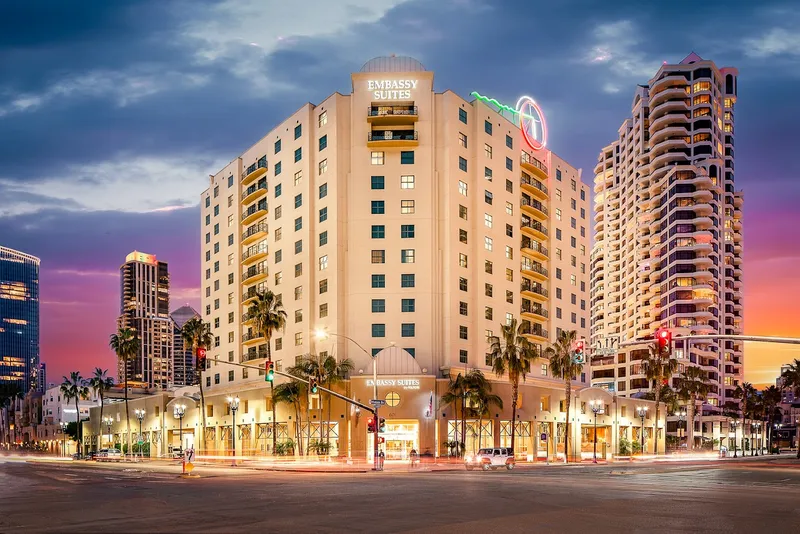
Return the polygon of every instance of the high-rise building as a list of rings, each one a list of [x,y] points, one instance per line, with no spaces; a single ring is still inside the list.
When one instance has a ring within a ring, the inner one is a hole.
[[[140,382],[150,387],[167,387],[171,384],[173,370],[172,366],[174,327],[169,315],[169,282],[168,263],[157,260],[155,255],[146,254],[135,251],[126,256],[126,262],[120,267],[121,287],[121,303],[118,327],[129,327],[135,330],[140,341],[140,351],[138,356],[127,363],[127,375],[129,381]],[[118,378],[122,381],[125,371],[121,361],[118,366]]]
[[[46,363],[40,361],[37,372],[36,388],[39,393],[43,393],[48,387],[46,369]]]
[[[40,354],[39,303],[39,279],[40,259],[26,253],[0,246],[0,383],[18,385],[23,392],[37,387],[37,380]]]
[[[659,328],[669,328],[675,336],[695,334],[742,334],[742,193],[734,188],[734,110],[737,97],[737,69],[721,68],[693,53],[678,64],[664,64],[646,85],[637,86],[632,105],[632,116],[622,123],[616,140],[601,151],[594,171],[595,244],[592,253],[592,341],[601,345],[647,339]],[[741,340],[697,340],[686,347],[680,340],[674,344],[680,372],[688,366],[700,366],[712,389],[706,400],[709,412],[719,412],[726,404],[735,402],[733,391],[742,379],[743,357]],[[612,390],[621,396],[635,396],[651,389],[639,362],[646,347],[641,345],[620,349],[616,356],[602,355],[592,359],[592,383]],[[678,387],[678,373],[669,383]]]
[[[271,355],[279,370],[290,366],[304,354],[319,353],[350,357],[356,368],[352,380],[366,380],[375,354],[380,376],[414,375],[414,383],[476,368],[496,380],[487,357],[487,336],[499,335],[501,326],[516,317],[539,351],[550,344],[561,329],[577,330],[580,337],[589,337],[589,194],[579,171],[541,145],[526,142],[519,125],[481,98],[469,101],[450,91],[433,92],[433,74],[412,58],[374,58],[352,77],[352,94],[334,93],[318,105],[306,104],[209,179],[209,188],[201,194],[202,312],[216,339],[208,353],[209,369],[202,375],[207,396],[262,379],[250,370],[229,366],[225,362],[264,363],[266,341],[243,317],[259,292],[268,289],[280,297],[288,316],[286,328],[272,336]],[[537,361],[529,378],[551,382],[545,361]],[[423,385],[416,387],[414,405],[427,405],[432,395]],[[319,328],[333,335],[322,342],[313,336]]]
[[[194,367],[195,369],[194,356],[190,346],[186,346],[183,337],[181,329],[191,318],[201,318],[199,313],[187,304],[173,311],[170,316],[173,322],[173,377],[172,384],[175,386],[185,386],[195,384]]]

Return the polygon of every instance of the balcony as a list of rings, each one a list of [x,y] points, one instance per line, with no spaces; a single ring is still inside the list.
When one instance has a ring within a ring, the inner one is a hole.
[[[521,244],[522,252],[543,261],[547,260],[548,256],[548,250],[542,244],[527,237],[522,237]]]
[[[523,216],[521,220],[521,227],[523,231],[532,235],[532,237],[542,240],[546,240],[548,235],[547,228],[540,222],[531,220],[528,216]]]
[[[259,238],[267,235],[268,231],[268,225],[266,221],[262,221],[247,228],[247,230],[242,233],[241,240],[241,245],[246,245],[251,243],[255,241]]]
[[[548,331],[540,327],[540,325],[536,324],[534,325],[528,325],[527,329],[523,328],[523,334],[534,337],[536,341],[548,341]]]
[[[524,274],[538,280],[543,281],[547,280],[548,276],[548,271],[541,264],[537,262],[524,259],[521,263],[521,269]]]
[[[250,186],[244,191],[242,193],[242,204],[248,204],[254,201],[267,193],[267,185],[266,180],[264,180]]]
[[[242,335],[242,343],[245,345],[251,345],[260,342],[264,342],[264,337],[261,333],[249,332]]]
[[[367,119],[369,123],[380,125],[413,124],[418,120],[418,110],[417,106],[407,105],[392,105],[388,106],[372,106],[368,107],[368,112]]]
[[[418,146],[418,132],[415,130],[372,130],[368,134],[367,146],[372,148],[393,147],[411,147]]]
[[[264,279],[268,276],[268,270],[267,266],[263,263],[249,267],[242,275],[242,282],[245,284],[250,284],[255,283]]]
[[[546,165],[538,159],[528,153],[523,151],[521,155],[520,163],[523,168],[532,172],[542,180],[548,180],[548,169]]]
[[[529,176],[528,174],[523,172],[521,178],[522,189],[527,191],[542,200],[547,200],[548,196],[548,188],[538,180]]]
[[[524,301],[520,311],[524,315],[528,315],[532,316],[534,320],[542,321],[546,321],[549,316],[548,311],[544,309],[537,305],[530,305],[528,301]]]
[[[249,347],[247,351],[242,354],[242,362],[260,359],[265,359],[267,356],[266,346],[261,347]]]
[[[256,221],[267,214],[267,208],[266,201],[257,205],[251,206],[246,210],[242,213],[242,224],[246,225]]]
[[[253,286],[249,288],[243,293],[242,298],[243,298],[242,303],[244,305],[248,305],[256,300],[260,292],[266,289],[264,284],[260,284],[257,286]]]
[[[267,163],[266,156],[264,156],[257,161],[258,162],[248,167],[246,171],[242,173],[241,183],[245,187],[267,173]]]
[[[268,253],[268,249],[266,245],[262,246],[252,246],[246,251],[242,254],[242,264],[247,265],[254,263],[258,260],[267,257]]]
[[[523,211],[530,214],[538,219],[543,221],[547,219],[548,212],[547,207],[540,202],[536,200],[529,199],[523,196],[521,200],[521,206]]]
[[[543,302],[548,299],[548,291],[540,285],[526,280],[521,283],[521,291],[531,297],[539,301]]]

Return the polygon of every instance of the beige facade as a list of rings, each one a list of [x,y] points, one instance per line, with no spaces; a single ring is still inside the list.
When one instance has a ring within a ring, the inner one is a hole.
[[[670,328],[675,336],[695,334],[742,334],[742,193],[734,188],[734,109],[736,101],[737,70],[730,68],[718,69],[714,63],[692,54],[676,65],[663,65],[648,84],[637,88],[630,117],[620,127],[618,140],[601,150],[595,170],[595,243],[592,253],[592,342],[604,346],[649,337],[660,327]],[[732,393],[742,379],[743,365],[742,342],[699,340],[689,346],[677,341],[675,351],[681,371],[689,365],[701,367],[713,389],[706,400],[708,412],[718,412],[727,404],[736,402]],[[638,362],[645,347],[631,347],[614,356],[602,355],[592,359],[592,383],[628,397],[650,389]],[[677,387],[677,374],[670,384]]]

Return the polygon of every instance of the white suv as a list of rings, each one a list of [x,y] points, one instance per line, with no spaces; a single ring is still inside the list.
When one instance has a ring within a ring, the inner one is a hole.
[[[515,467],[515,461],[512,449],[503,447],[499,448],[488,448],[480,449],[475,455],[467,455],[465,458],[465,465],[467,470],[471,470],[474,468],[480,468],[487,472],[490,469],[494,470],[505,467],[506,469],[511,470]]]

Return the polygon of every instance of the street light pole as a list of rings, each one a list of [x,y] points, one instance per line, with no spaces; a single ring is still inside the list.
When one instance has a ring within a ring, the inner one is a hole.
[[[183,404],[178,404],[174,406],[173,416],[179,419],[179,439],[181,455],[182,465],[182,474],[185,474],[185,455],[182,438],[182,420],[185,414],[186,406]]]
[[[678,413],[679,423],[679,448],[682,443],[685,432],[684,427],[685,420],[686,416],[686,412],[682,410]],[[687,447],[688,450],[688,444]]]
[[[66,430],[67,424],[65,421],[61,421],[60,424],[62,435],[62,453],[65,457],[67,456],[66,449]]]
[[[236,454],[235,445],[236,422],[235,418],[240,402],[238,397],[230,397],[226,397],[232,413],[232,453],[233,457],[232,462],[232,466],[236,467],[236,462],[235,458]]]
[[[591,410],[594,415],[594,433],[593,456],[593,463],[597,463],[597,415],[603,410],[602,405],[600,400],[590,400],[590,404]]]
[[[643,406],[638,408],[638,414],[641,419],[641,453],[644,454],[645,452],[645,433],[644,421],[647,414],[648,408],[647,406]]]
[[[738,425],[738,421],[734,420],[729,424],[733,427],[734,439],[733,437],[734,454],[734,458],[738,458],[738,452],[736,440],[736,430]]]
[[[111,427],[113,422],[113,418],[109,416],[110,417],[105,417],[103,418],[103,422],[107,427],[108,432],[109,436],[109,441],[111,442],[112,441],[111,436]]]
[[[137,442],[139,446],[139,455],[141,460],[142,454],[142,447],[143,443],[142,434],[142,423],[146,413],[145,409],[135,409],[135,415],[138,420],[139,424],[139,433],[138,437]]]

